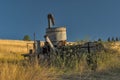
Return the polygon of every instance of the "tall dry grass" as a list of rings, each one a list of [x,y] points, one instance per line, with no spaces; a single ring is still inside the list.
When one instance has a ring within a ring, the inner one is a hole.
[[[87,54],[85,53],[79,57],[76,55],[69,57],[68,55],[64,55],[64,58],[61,58],[60,55],[56,56],[51,56],[51,58],[49,61],[52,63],[48,64],[48,62],[44,62],[39,64],[36,62],[30,63],[24,60],[24,59],[20,54],[14,53],[0,53],[0,80],[119,80],[120,72],[120,55],[110,49],[111,50],[106,51],[102,51],[95,53],[98,55],[93,56],[92,59],[97,59],[97,66],[96,71],[91,70],[91,66],[88,66],[87,62],[86,61]],[[68,50],[64,53],[70,53],[74,54],[76,53],[72,53],[71,50],[70,51],[68,47]]]
[[[39,64],[34,62],[34,65],[33,63],[29,63],[29,62],[23,59],[23,57],[22,57],[18,54],[9,54],[9,56],[5,57],[2,55],[0,55],[0,80],[53,80],[57,77],[54,75],[57,75],[57,69],[53,67],[49,67],[41,65],[37,65]]]
[[[11,63],[13,64],[9,63],[1,63],[0,66],[0,80],[51,80],[55,78],[54,74],[55,75],[56,74],[55,69],[53,71],[52,68],[48,68],[39,66],[37,65],[38,66],[34,65],[27,65],[19,64]]]
[[[32,45],[33,41],[29,41],[15,40],[0,40],[0,52],[7,53],[28,53],[28,49],[32,49],[33,47],[33,43]]]
[[[103,54],[99,55],[98,61],[97,65],[98,64],[97,70],[95,72],[91,70],[91,68],[87,65],[85,57],[87,57],[84,55],[78,62],[77,58],[72,59],[69,63],[68,60],[65,59],[64,61],[59,58],[55,59],[57,60],[52,63],[53,64],[48,65],[48,63],[44,63],[40,64],[33,62],[35,63],[30,63],[24,60],[23,59],[23,58],[18,55],[15,55],[15,57],[13,53],[12,57],[7,57],[1,60],[0,61],[0,80],[67,80],[65,79],[72,80],[110,80],[110,78],[113,79],[119,80],[120,72],[120,58],[116,55],[115,54],[107,55]]]

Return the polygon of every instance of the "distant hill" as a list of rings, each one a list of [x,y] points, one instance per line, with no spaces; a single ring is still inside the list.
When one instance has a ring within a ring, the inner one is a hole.
[[[33,45],[34,41],[30,41],[16,40],[4,40],[0,39],[0,53],[20,53],[18,54],[28,53],[29,51],[29,49],[33,49]],[[110,42],[112,43],[106,42],[108,43],[103,43],[104,47],[107,49],[109,49],[120,52],[120,42]],[[76,42],[72,42],[70,43],[74,43]]]
[[[17,40],[0,40],[0,53],[28,53],[29,49],[32,49],[33,47],[33,41],[29,41]]]

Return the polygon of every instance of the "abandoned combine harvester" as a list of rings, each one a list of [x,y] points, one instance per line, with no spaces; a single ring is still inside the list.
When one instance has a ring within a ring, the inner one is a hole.
[[[51,52],[58,53],[58,47],[61,47],[66,45],[67,43],[66,26],[65,28],[65,26],[59,27],[54,27],[55,23],[54,19],[52,14],[48,14],[47,19],[48,17],[48,27],[46,29],[46,33],[44,37],[45,38],[45,42],[36,41],[34,38],[33,49],[34,50],[29,50],[29,54],[22,54],[22,56],[26,57],[24,58],[28,57],[29,58],[35,56],[40,56],[42,53],[42,55],[46,54],[44,55],[48,54],[47,55],[51,53]],[[42,47],[41,45],[42,43]],[[35,38],[35,35],[34,36]]]
[[[71,58],[71,55],[77,55],[78,58],[80,58],[81,54],[84,53],[88,53],[89,55],[88,54],[87,59],[88,65],[92,63],[93,65],[93,60],[92,62],[90,54],[95,52],[96,51],[103,49],[104,49],[103,45],[99,43],[95,42],[88,42],[80,44],[79,44],[75,42],[67,42],[67,38],[66,29],[65,25],[64,27],[54,27],[55,23],[54,19],[52,14],[48,14],[48,27],[46,29],[46,33],[44,37],[45,38],[45,42],[36,41],[34,38],[33,50],[29,50],[29,54],[22,54],[22,57],[23,55],[26,59],[26,57],[31,60],[31,58],[33,58],[37,57],[38,60],[40,60],[42,56],[42,60],[44,57],[44,59],[48,59],[52,58],[49,56],[53,55],[53,52],[56,56],[59,55],[62,57],[60,58],[64,58],[65,55],[68,55],[69,58]],[[95,65],[97,64],[96,60],[95,63],[94,61]],[[35,38],[35,35],[34,36]]]

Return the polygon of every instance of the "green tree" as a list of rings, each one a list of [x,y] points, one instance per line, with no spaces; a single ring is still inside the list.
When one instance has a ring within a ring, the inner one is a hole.
[[[29,35],[25,35],[23,39],[25,41],[30,41],[31,40]]]
[[[118,37],[116,37],[116,41],[119,41]]]
[[[114,37],[112,37],[111,41],[115,41]]]
[[[109,43],[111,41],[109,36],[107,40]]]
[[[100,38],[97,40],[101,42],[103,40]]]

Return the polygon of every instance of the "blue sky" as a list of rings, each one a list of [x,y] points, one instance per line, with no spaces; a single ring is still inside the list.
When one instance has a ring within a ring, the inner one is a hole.
[[[66,26],[67,28],[67,33],[68,41],[82,40],[85,39],[96,40],[99,38],[106,39],[109,37],[116,37],[116,36],[120,37],[120,0],[0,0],[0,39],[23,39],[23,36],[26,35],[30,35],[30,36],[33,40],[33,35],[34,31],[36,34],[36,38],[40,40],[44,40],[43,35],[44,37],[45,32],[45,28],[46,29],[48,25],[47,16],[48,13],[52,13],[54,15],[55,21],[55,26]]]

